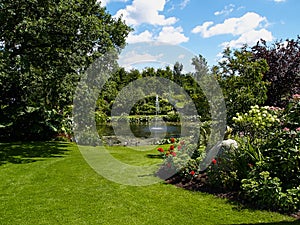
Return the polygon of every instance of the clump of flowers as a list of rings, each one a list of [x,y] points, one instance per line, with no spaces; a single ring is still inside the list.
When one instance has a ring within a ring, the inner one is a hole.
[[[275,107],[263,106],[265,107],[260,107],[257,105],[253,106],[252,106],[248,113],[241,114],[239,113],[236,114],[236,117],[233,117],[234,125],[236,130],[243,133],[243,135],[248,135],[252,137],[259,135],[257,136],[264,134],[261,132],[266,132],[273,127],[279,126],[280,124],[280,119],[279,119],[281,115],[283,110],[281,108]]]
[[[260,107],[257,105],[255,106],[251,106],[251,110],[247,113],[243,114],[237,113],[237,117],[233,117],[233,121],[243,126],[251,126],[252,130],[254,127],[255,129],[259,128],[262,129],[268,127],[270,127],[276,123],[280,122],[278,118],[278,113],[275,111],[279,111],[282,109],[275,107],[270,107],[268,106]]]
[[[197,149],[197,145],[190,144],[186,144],[186,141],[180,140],[174,138],[170,138],[168,147],[164,149],[161,146],[157,149],[161,154],[164,159],[164,162],[161,169],[165,171],[172,171],[183,177],[188,179],[192,179],[199,175],[199,165],[204,157],[205,149]],[[193,158],[195,151],[204,151],[199,153],[200,157]]]

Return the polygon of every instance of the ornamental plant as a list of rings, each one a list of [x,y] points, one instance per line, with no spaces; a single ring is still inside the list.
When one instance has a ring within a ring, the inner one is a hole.
[[[248,112],[243,114],[237,113],[235,118],[234,116],[233,119],[234,123],[233,126],[235,130],[254,139],[256,138],[260,138],[267,132],[280,124],[280,120],[279,118],[283,110],[283,109],[275,107],[271,107],[267,106],[261,107],[257,105],[254,106],[251,106],[251,108]]]
[[[294,95],[293,95],[284,111],[283,121],[284,123],[283,125],[291,129],[298,129],[296,128],[300,127],[300,94],[296,94]]]
[[[161,170],[170,171],[176,171],[176,173],[182,177],[186,178],[191,179],[199,174],[199,165],[201,161],[204,157],[204,149],[197,149],[197,145],[189,144],[183,140],[179,141],[178,139],[172,138],[170,140],[171,144],[166,150],[161,147],[157,149],[161,155],[164,160]],[[194,152],[196,148],[199,153],[195,154]],[[198,157],[194,158],[193,155],[198,155]]]
[[[239,139],[239,146],[241,154],[239,158],[243,158],[247,159],[251,165],[251,169],[249,173],[245,175],[242,180],[240,188],[241,196],[246,201],[260,208],[263,208],[288,212],[294,212],[300,209],[300,190],[299,186],[300,176],[300,130],[299,126],[300,110],[300,95],[293,95],[286,108],[282,109],[275,107],[253,107],[252,112],[247,115],[244,114],[236,118],[237,127],[242,128],[241,124],[245,125],[250,130],[243,129],[243,137],[237,135],[235,139]],[[257,119],[265,110],[274,117],[264,116],[265,120],[272,122],[273,117],[276,121],[268,126],[266,122],[262,125],[263,120]],[[258,126],[254,123],[259,120],[262,126]]]

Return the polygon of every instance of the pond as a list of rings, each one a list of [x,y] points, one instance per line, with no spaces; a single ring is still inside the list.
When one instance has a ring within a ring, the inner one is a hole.
[[[151,137],[151,134],[153,134],[153,129],[151,133],[151,127],[147,124],[130,124],[130,130],[135,137],[140,138],[147,138]],[[173,124],[175,123],[169,124],[167,123],[165,127],[166,127],[165,134],[166,138],[175,137],[177,138],[180,137],[181,131],[181,125],[179,124]],[[116,136],[114,128],[111,124],[106,124],[108,125],[99,125],[97,126],[98,132],[100,136]],[[125,128],[122,134],[125,136],[129,136]],[[118,132],[122,131],[122,126],[118,126]],[[125,124],[124,123],[124,127],[129,125]]]
[[[192,121],[188,122],[181,123],[167,122],[156,120],[155,122],[145,123],[139,123],[115,122],[107,124],[97,126],[98,133],[104,143],[110,145],[114,145],[118,144],[125,145],[149,145],[161,143],[165,140],[171,138],[170,137],[187,139],[193,137],[197,138],[199,134],[200,130],[200,124]]]

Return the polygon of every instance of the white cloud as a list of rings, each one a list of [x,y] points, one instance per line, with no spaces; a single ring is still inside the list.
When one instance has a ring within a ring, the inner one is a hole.
[[[200,33],[204,35],[207,31],[209,26],[213,25],[214,23],[211,21],[207,22],[204,22],[200,27],[200,25],[195,27],[194,29],[193,27],[192,33],[196,33],[194,34]]]
[[[128,37],[127,38],[127,42],[131,44],[132,43],[144,42],[148,42],[153,41],[153,34],[147,30],[139,34],[137,34],[129,33]]]
[[[129,52],[128,52],[125,54],[121,54],[119,59],[118,61],[119,65],[123,67],[127,70],[134,68],[133,65],[138,64],[143,64],[151,62],[159,62],[160,60],[164,55],[162,54],[154,55],[147,53],[139,53],[134,50]]]
[[[227,42],[225,42],[220,45],[224,47],[226,46],[236,48],[243,46],[245,44],[251,45],[255,44],[258,40],[263,39],[267,41],[271,41],[274,39],[272,33],[266,29],[268,22],[266,18],[256,13],[252,12],[249,12],[238,18],[231,18],[224,20],[224,22],[219,24],[215,24],[211,21],[205,22],[201,25],[195,27],[192,31],[192,33],[199,33],[202,37],[207,38],[218,35],[230,34],[234,36],[239,36],[235,39]]]
[[[286,0],[274,0],[274,2],[286,2]]]
[[[101,4],[101,6],[105,6],[111,2],[127,2],[130,0],[96,0],[98,1],[96,2]]]
[[[215,23],[211,22],[206,22],[199,26],[197,26],[191,31],[194,33],[201,33],[201,34],[204,38],[208,38],[213,36],[225,34],[240,35],[253,30],[261,26],[264,22],[267,23],[267,19],[253,12],[249,12],[239,18],[231,18],[227,19],[222,23],[211,26]]]
[[[176,45],[181,43],[186,42],[190,39],[187,37],[182,33],[183,31],[182,27],[176,27],[176,28],[172,26],[165,26],[167,27],[163,27],[156,40],[160,42],[162,42]]]
[[[178,18],[172,17],[167,18],[159,12],[163,12],[166,2],[166,0],[157,0],[153,1],[145,0],[133,0],[132,4],[131,5],[127,5],[125,9],[121,9],[116,13],[115,17],[119,17],[123,14],[123,18],[129,26],[130,25],[137,26],[144,23],[146,24],[155,25],[159,25],[164,26],[171,25],[177,22]]]
[[[271,41],[274,39],[272,33],[269,31],[265,29],[260,29],[262,30],[253,30],[243,33],[238,39],[230,41],[231,42],[225,42],[221,44],[224,47],[230,47],[237,48],[241,47],[245,44],[252,45],[256,44],[260,39],[264,39],[266,41]]]
[[[219,11],[216,11],[214,14],[214,15],[219,16],[219,15],[223,15],[227,16],[228,15],[232,12],[233,12],[233,11],[235,7],[235,5],[231,4],[226,6],[225,6],[223,10]]]
[[[148,42],[152,42],[154,41],[166,43],[175,45],[186,42],[190,39],[184,35],[182,27],[181,27],[166,26],[162,28],[160,32],[156,35],[147,30],[141,33],[137,34],[132,34],[130,33],[127,39],[127,42],[131,44],[133,43]]]
[[[180,9],[183,9],[189,4],[190,0],[183,0],[180,4]]]

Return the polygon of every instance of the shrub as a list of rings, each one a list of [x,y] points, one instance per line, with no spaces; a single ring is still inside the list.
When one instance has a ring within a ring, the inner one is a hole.
[[[179,140],[174,138],[170,138],[169,141],[170,144],[168,149],[164,149],[160,147],[157,149],[160,153],[164,159],[164,162],[161,169],[168,171],[172,171],[182,177],[186,178],[191,179],[199,174],[199,163],[203,160],[205,153],[204,148],[200,148],[195,144],[190,144],[183,140],[179,141]]]
[[[251,173],[252,177],[248,179],[243,179],[241,188],[244,199],[246,200],[258,208],[265,209],[270,209],[278,211],[287,212],[293,212],[297,211],[300,207],[300,185],[294,188],[283,190],[281,180],[277,177],[271,177],[269,171],[263,171],[258,174],[256,173]]]
[[[285,211],[295,211],[300,209],[300,205],[299,201],[300,197],[299,187],[300,173],[300,135],[299,120],[300,116],[299,105],[300,96],[296,95],[290,101],[288,105],[285,109],[280,109],[276,107],[253,107],[248,114],[241,115],[235,119],[238,128],[242,128],[246,127],[249,130],[243,129],[245,137],[239,137],[241,141],[240,147],[248,156],[253,168],[249,174],[242,181],[241,191],[242,195],[245,199],[258,207],[263,208]],[[258,118],[264,113],[263,119]]]
[[[246,177],[250,170],[248,158],[247,156],[241,147],[238,147],[236,143],[232,142],[232,140],[223,141],[221,148],[216,158],[212,160],[212,162],[207,171],[208,179],[209,184],[214,187],[221,188],[228,190],[238,190],[240,186],[241,180]]]

